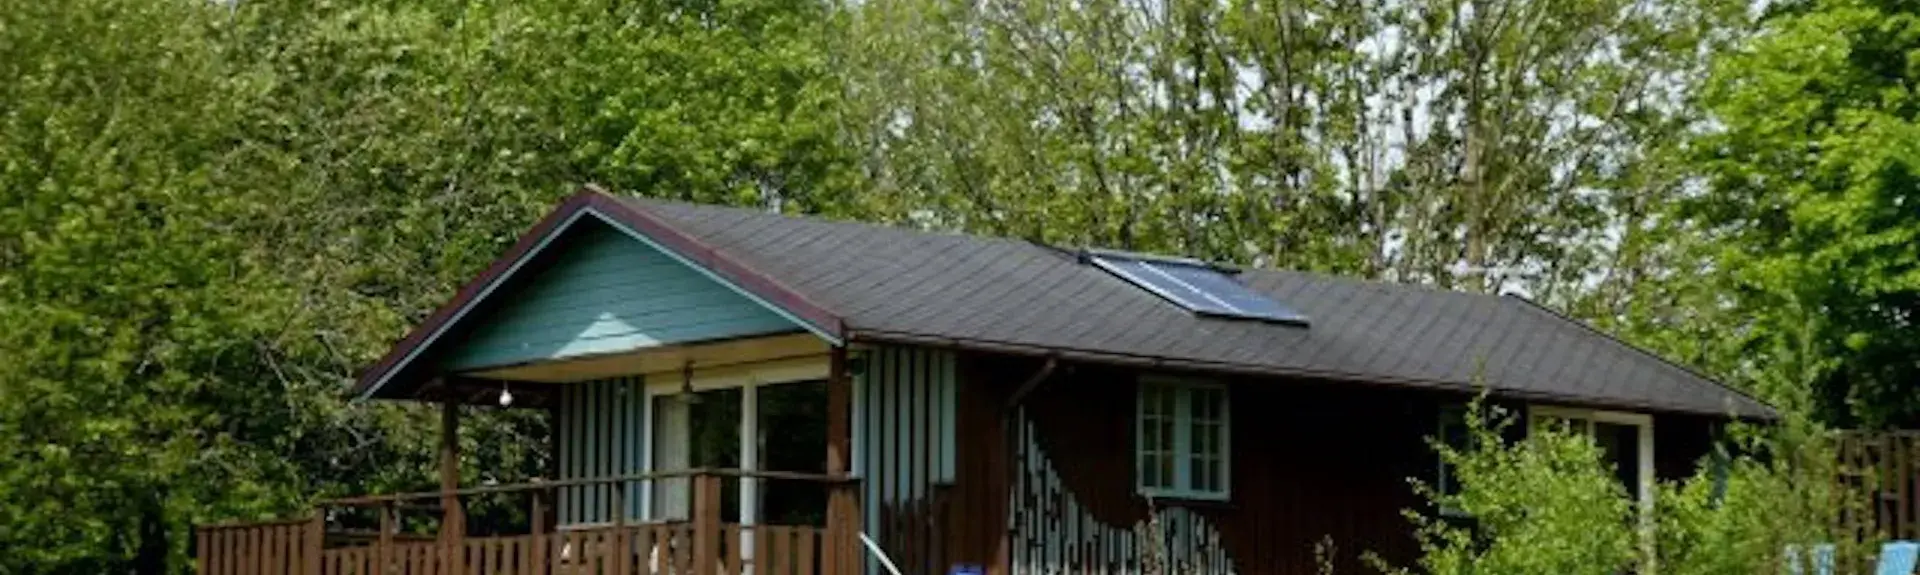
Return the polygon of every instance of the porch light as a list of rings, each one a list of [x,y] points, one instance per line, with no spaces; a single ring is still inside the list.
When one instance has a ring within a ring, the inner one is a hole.
[[[697,404],[702,402],[702,398],[697,394],[694,393],[693,380],[693,363],[690,359],[683,363],[683,377],[681,393],[685,395],[685,401],[689,404]]]

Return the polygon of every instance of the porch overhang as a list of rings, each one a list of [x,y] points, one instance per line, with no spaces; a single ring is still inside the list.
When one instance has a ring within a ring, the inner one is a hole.
[[[832,344],[811,333],[794,333],[688,345],[643,349],[634,351],[539,362],[478,370],[467,374],[472,377],[494,380],[548,383],[568,383],[623,376],[699,371],[705,373],[720,369],[752,366],[801,359],[814,359],[823,366]]]
[[[425,383],[446,379],[546,381],[613,369],[643,367],[677,356],[732,357],[781,352],[781,345],[821,348],[843,345],[845,328],[840,317],[779,282],[728,257],[658,217],[620,201],[591,184],[570,197],[519,238],[513,247],[460,289],[455,296],[420,323],[358,378],[350,392],[358,399],[411,397]],[[790,336],[770,345],[768,341],[713,341],[718,347],[699,345],[663,346],[667,353],[625,353],[638,350],[614,349],[553,362],[515,362],[505,365],[463,365],[451,370],[433,359],[454,332],[458,332],[482,310],[499,307],[491,300],[510,290],[525,287],[530,271],[552,261],[558,240],[585,222],[603,223],[766,310],[791,322]]]

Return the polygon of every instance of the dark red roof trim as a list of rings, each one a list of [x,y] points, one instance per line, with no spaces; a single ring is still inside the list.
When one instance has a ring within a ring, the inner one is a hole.
[[[356,395],[370,393],[396,372],[408,358],[416,353],[476,299],[566,222],[588,208],[652,240],[720,277],[801,319],[837,339],[841,337],[843,326],[839,318],[796,292],[730,259],[653,215],[623,202],[594,185],[588,185],[569,197],[522,235],[510,249],[464,286],[449,300],[419,324],[360,376],[350,391]]]

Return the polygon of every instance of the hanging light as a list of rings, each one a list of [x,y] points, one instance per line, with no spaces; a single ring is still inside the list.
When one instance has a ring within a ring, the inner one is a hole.
[[[702,400],[698,395],[694,393],[692,369],[692,361],[688,360],[683,365],[683,380],[681,393],[685,395],[686,404],[696,404]]]
[[[513,401],[513,397],[507,385],[504,381],[502,384],[502,390],[499,395],[498,402],[501,407],[509,407]]]

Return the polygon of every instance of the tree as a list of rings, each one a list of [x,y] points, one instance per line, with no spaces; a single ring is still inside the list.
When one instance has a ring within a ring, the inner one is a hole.
[[[1702,118],[1689,97],[1711,50],[1727,41],[1726,27],[1744,21],[1744,4],[1711,0],[1620,2],[1609,0],[1486,0],[1412,3],[1363,0],[1198,2],[1090,1],[1072,9],[1057,3],[887,1],[849,7],[849,39],[836,56],[849,75],[847,128],[885,212],[921,225],[1337,272],[1478,291],[1524,291],[1557,306],[1633,282],[1643,261],[1634,251],[1686,174],[1666,150]],[[1623,312],[1623,300],[1594,304]]]
[[[1758,37],[1722,59],[1706,94],[1720,128],[1702,136],[1698,145],[1706,186],[1683,212],[1725,243],[1719,258],[1733,303],[1745,318],[1741,342],[1753,362],[1766,366],[1777,349],[1802,350],[1816,406],[1823,420],[1840,425],[1911,427],[1920,423],[1920,403],[1914,393],[1920,365],[1920,188],[1914,176],[1920,165],[1916,120],[1920,104],[1910,88],[1917,74],[1905,61],[1920,45],[1920,13],[1905,5],[1871,1],[1837,0],[1776,5]]]
[[[0,572],[160,570],[183,559],[178,527],[190,519],[279,508],[286,504],[287,466],[271,456],[272,430],[299,416],[299,395],[277,390],[248,393],[246,387],[265,380],[265,364],[231,360],[250,354],[271,318],[250,308],[263,302],[261,285],[239,270],[246,245],[225,232],[238,206],[214,187],[242,102],[222,97],[228,85],[210,31],[218,25],[210,11],[170,2],[4,3],[0,13],[0,190],[0,323],[0,428],[9,439],[0,454],[0,539]]]
[[[592,180],[636,193],[814,211],[846,210],[848,162],[832,142],[831,81],[819,56],[826,6],[792,1],[607,3],[555,0],[494,6],[462,2],[246,2],[79,0],[72,2],[0,2],[0,320],[8,326],[0,338],[0,510],[0,572],[183,572],[192,522],[284,515],[314,496],[420,489],[431,485],[433,417],[405,406],[349,404],[340,393],[353,375],[508,244],[557,198]],[[515,481],[538,469],[546,443],[538,417],[482,412],[462,428],[469,479]]]

